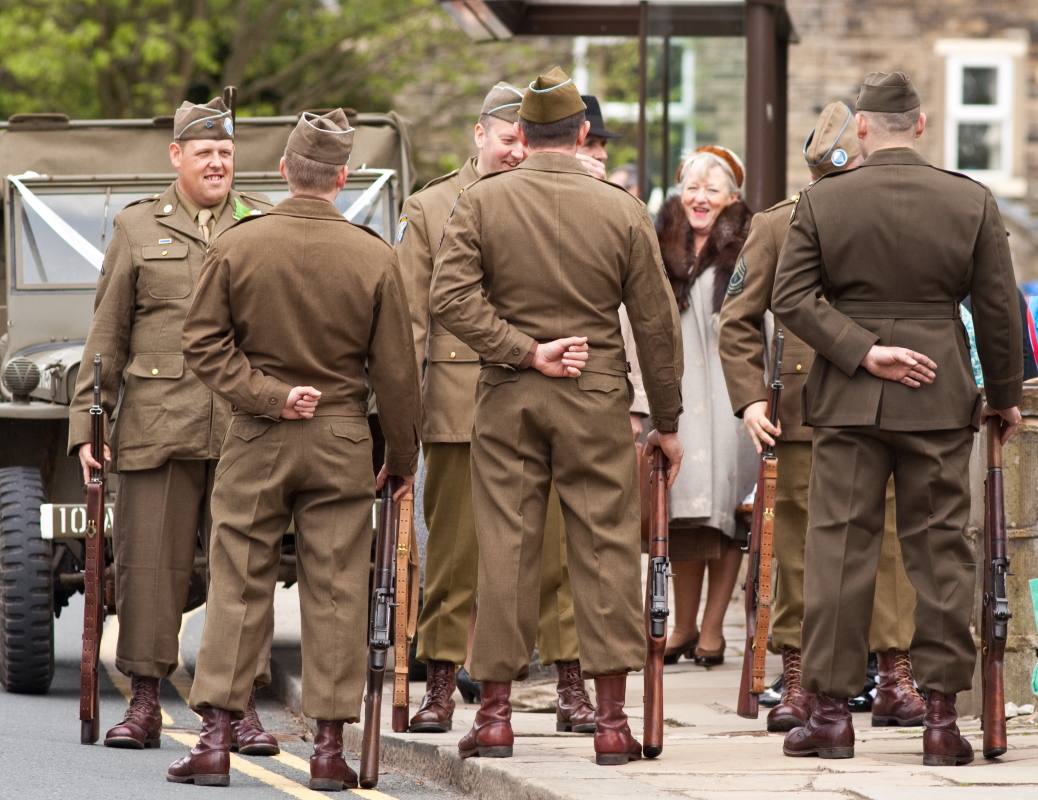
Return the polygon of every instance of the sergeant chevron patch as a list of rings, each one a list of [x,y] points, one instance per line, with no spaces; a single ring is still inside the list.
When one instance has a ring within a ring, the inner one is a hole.
[[[740,256],[739,260],[730,280],[727,290],[727,296],[732,297],[740,295],[744,290],[747,265],[743,256]]]

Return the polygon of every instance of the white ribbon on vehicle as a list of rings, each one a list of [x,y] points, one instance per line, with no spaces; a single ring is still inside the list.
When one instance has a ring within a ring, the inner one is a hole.
[[[102,271],[103,253],[88,241],[84,237],[34,194],[19,179],[42,177],[31,171],[18,176],[8,175],[7,178],[20,194],[24,203],[30,207],[52,230],[74,250],[99,271]]]
[[[381,173],[380,177],[369,187],[362,194],[343,214],[346,220],[353,222],[356,217],[375,200],[384,185],[394,176],[394,170],[370,170]]]

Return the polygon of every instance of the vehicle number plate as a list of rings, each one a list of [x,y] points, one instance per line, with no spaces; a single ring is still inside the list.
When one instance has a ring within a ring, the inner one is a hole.
[[[86,531],[86,504],[51,504],[42,504],[40,508],[41,518],[41,539],[84,538]],[[105,537],[112,537],[113,509],[111,505],[105,504]]]

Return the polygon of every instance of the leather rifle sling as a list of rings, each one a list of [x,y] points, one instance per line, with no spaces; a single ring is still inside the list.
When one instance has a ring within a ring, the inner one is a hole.
[[[764,458],[764,495],[758,580],[757,589],[758,600],[752,671],[751,694],[761,694],[764,690],[765,666],[773,590],[773,541],[778,462],[774,456]]]

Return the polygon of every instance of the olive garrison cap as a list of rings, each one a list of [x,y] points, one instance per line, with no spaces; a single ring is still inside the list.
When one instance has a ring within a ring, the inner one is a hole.
[[[500,82],[490,90],[484,101],[480,115],[489,115],[511,123],[517,122],[520,104],[523,98],[523,91],[505,82]]]
[[[860,92],[856,104],[856,110],[889,113],[898,113],[911,110],[921,105],[920,99],[910,79],[902,72],[885,73],[873,72],[868,75],[860,88]]]
[[[806,162],[812,173],[816,178],[843,168],[860,154],[860,148],[857,136],[857,128],[852,112],[844,103],[837,101],[826,106],[819,117],[816,127],[812,129],[804,144],[803,152]]]
[[[523,120],[535,123],[546,124],[564,119],[585,110],[586,107],[575,84],[559,67],[555,67],[551,72],[538,78],[529,84],[529,88],[523,98],[518,114]]]
[[[203,105],[198,105],[185,101],[174,114],[174,141],[182,141],[197,139],[234,139],[234,128],[230,112],[221,98],[218,97]]]
[[[355,129],[350,126],[346,114],[340,107],[320,116],[311,112],[304,112],[289,137],[286,149],[311,160],[334,165],[344,165],[348,162],[353,144]]]

